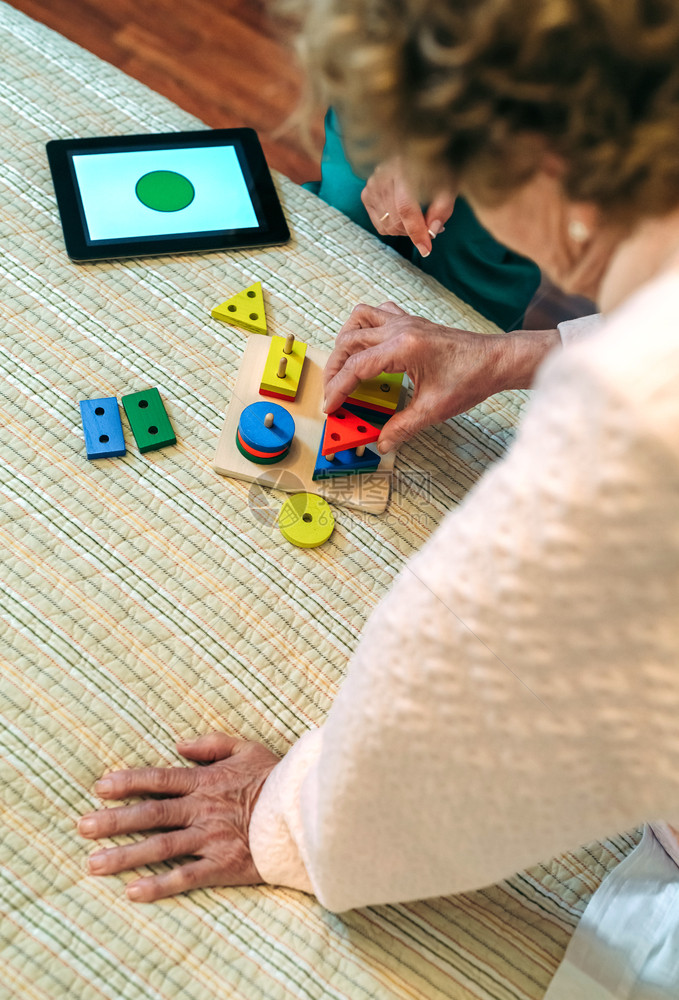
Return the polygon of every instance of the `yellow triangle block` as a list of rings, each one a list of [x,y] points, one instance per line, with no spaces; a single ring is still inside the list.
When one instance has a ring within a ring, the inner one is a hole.
[[[211,310],[211,316],[216,319],[244,329],[252,333],[267,334],[267,326],[261,282],[256,282],[244,290],[238,293],[231,298]]]

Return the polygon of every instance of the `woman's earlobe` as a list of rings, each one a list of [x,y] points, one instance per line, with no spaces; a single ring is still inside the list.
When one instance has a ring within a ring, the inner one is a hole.
[[[576,217],[571,219],[568,224],[568,235],[574,242],[582,244],[588,242],[591,238],[591,231],[589,227],[582,219]]]

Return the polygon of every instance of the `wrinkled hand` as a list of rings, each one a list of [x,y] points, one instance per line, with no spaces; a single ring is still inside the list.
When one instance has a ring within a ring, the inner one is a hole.
[[[139,796],[160,796],[136,804],[98,811],[81,818],[77,827],[82,836],[93,839],[152,830],[163,830],[133,844],[97,851],[89,857],[89,871],[96,875],[105,875],[190,855],[201,859],[184,863],[163,874],[139,879],[127,886],[127,897],[136,901],[149,902],[199,887],[257,884],[263,882],[250,854],[248,832],[251,815],[265,779],[280,759],[264,746],[215,732],[193,741],[177,743],[178,750],[186,758],[199,762],[215,762],[206,767],[168,768],[144,768],[112,772],[96,783],[95,789],[101,798],[117,800]]]
[[[378,308],[362,304],[355,307],[349,319],[339,333],[324,373],[325,411],[332,414],[361,381],[375,377],[382,373],[406,372],[413,383],[414,393],[410,405],[390,418],[384,426],[377,444],[380,453],[385,453],[427,426],[438,423],[467,410],[501,389],[512,387],[509,373],[515,361],[517,338],[513,335],[486,335],[437,325],[424,319],[409,315],[389,301]],[[544,354],[544,349],[536,343],[536,349]]]
[[[376,230],[383,235],[406,236],[410,238],[422,256],[428,256],[432,248],[432,238],[440,234],[453,211],[456,196],[447,190],[436,195],[424,213],[406,180],[401,158],[394,158],[377,167],[367,182],[361,194],[362,201]]]

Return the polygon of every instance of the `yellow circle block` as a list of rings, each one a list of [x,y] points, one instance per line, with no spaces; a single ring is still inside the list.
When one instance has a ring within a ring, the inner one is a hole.
[[[308,548],[316,547],[327,541],[334,529],[334,518],[329,504],[320,496],[309,493],[299,493],[291,496],[282,506],[278,520],[279,529],[286,540],[299,547]]]

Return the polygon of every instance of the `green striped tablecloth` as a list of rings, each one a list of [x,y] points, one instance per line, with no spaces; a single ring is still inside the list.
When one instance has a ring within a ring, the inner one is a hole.
[[[590,847],[476,894],[334,916],[301,893],[270,888],[202,891],[151,906],[133,906],[123,895],[123,878],[95,879],[85,873],[86,844],[75,835],[76,817],[95,806],[91,784],[109,767],[176,763],[173,740],[219,727],[265,741],[280,753],[325,717],[367,616],[403,564],[509,442],[524,396],[509,393],[421,436],[399,454],[391,506],[381,518],[340,509],[332,541],[318,550],[302,551],[283,543],[272,523],[283,496],[216,476],[210,464],[245,339],[240,332],[210,320],[209,308],[256,280],[262,280],[271,332],[301,334],[310,343],[327,347],[353,302],[391,299],[431,319],[491,330],[473,312],[317,199],[281,177],[277,180],[294,235],[289,247],[251,252],[75,266],[66,258],[43,146],[49,138],[192,128],[196,120],[125,76],[0,2],[1,239],[0,432],[0,690],[2,830],[0,841],[0,997],[147,1000],[228,998],[469,998],[533,1000],[542,996],[589,894],[634,842],[629,837]],[[177,447],[95,463],[86,460],[77,400],[123,393],[158,385],[177,431]]]

